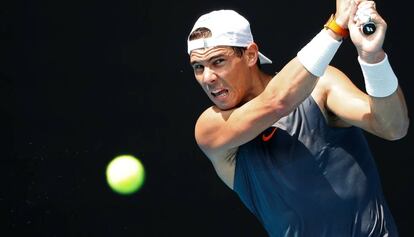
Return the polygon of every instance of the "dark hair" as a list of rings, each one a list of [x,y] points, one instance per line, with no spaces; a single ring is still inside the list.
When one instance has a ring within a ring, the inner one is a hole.
[[[212,32],[207,28],[203,27],[201,27],[196,29],[190,34],[189,39],[190,41],[202,38],[208,38],[212,36]],[[235,53],[237,57],[241,57],[244,53],[247,47],[228,46],[232,48]],[[261,68],[259,59],[258,59],[256,64],[257,64],[259,68]]]
[[[208,38],[212,36],[212,35],[211,31],[207,28],[203,27],[195,29],[190,35],[189,38],[190,41],[202,38]]]

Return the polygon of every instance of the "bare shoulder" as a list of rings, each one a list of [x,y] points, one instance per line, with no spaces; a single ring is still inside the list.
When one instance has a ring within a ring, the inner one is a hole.
[[[323,76],[319,78],[318,82],[315,87],[311,95],[317,103],[324,114],[326,117],[327,110],[327,106],[326,108],[328,94],[331,90],[335,84],[336,79],[345,75],[338,69],[332,66],[328,66]]]
[[[328,66],[324,74],[319,80],[317,86],[323,88],[328,91],[334,88],[332,87],[338,85],[338,83],[345,83],[349,82],[349,79],[345,73],[333,66]]]
[[[312,91],[312,96],[318,105],[324,116],[328,124],[339,127],[345,127],[349,125],[343,121],[339,118],[335,112],[333,107],[332,98],[336,98],[340,95],[342,95],[344,90],[356,91],[357,89],[345,73],[333,66],[328,66],[323,76],[319,78],[318,82],[313,92]],[[336,95],[338,96],[331,96]]]
[[[209,159],[213,165],[218,175],[225,184],[232,189],[233,187],[233,183],[235,164],[235,159],[236,153],[238,148],[237,147],[229,149],[230,148],[224,148],[220,146],[215,146],[215,141],[220,139],[219,137],[223,135],[221,129],[225,120],[228,118],[228,114],[232,111],[222,111],[218,109],[213,106],[207,109],[201,114],[196,123],[195,130],[195,138],[198,145],[203,152]]]
[[[311,95],[315,98],[317,98],[320,100],[326,100],[329,93],[341,86],[345,83],[349,83],[349,78],[341,71],[337,68],[333,66],[328,66],[323,76],[319,78],[317,85],[315,87],[314,91]]]
[[[211,143],[211,140],[214,139],[214,131],[215,131],[220,128],[221,122],[220,115],[222,111],[212,106],[207,109],[201,114],[197,120],[195,127],[195,136],[197,144],[204,150],[209,148]]]
[[[205,110],[199,117],[196,123],[195,128],[195,138],[198,145],[202,150],[212,161],[217,160],[221,160],[226,159],[229,155],[229,151],[220,146],[216,145],[218,140],[224,135],[221,134],[222,128],[233,110],[229,110],[223,111],[214,106],[212,106]]]

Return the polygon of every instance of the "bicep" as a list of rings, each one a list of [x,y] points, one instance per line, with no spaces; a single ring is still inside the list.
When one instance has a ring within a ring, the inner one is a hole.
[[[197,143],[203,150],[205,153],[209,154],[222,153],[235,148],[253,139],[265,129],[270,126],[282,116],[274,106],[266,105],[266,100],[258,96],[240,107],[230,110],[223,111],[213,107],[206,110],[198,119],[195,128],[195,135]]]
[[[196,136],[198,144],[205,150],[216,151],[233,149],[251,140],[282,117],[289,113],[306,98],[309,96],[317,82],[314,76],[307,71],[296,58],[290,62],[272,79],[267,83],[263,91],[257,96],[235,109],[223,111],[213,107],[205,111],[201,116],[196,125]],[[260,87],[256,87],[255,90],[260,90]]]

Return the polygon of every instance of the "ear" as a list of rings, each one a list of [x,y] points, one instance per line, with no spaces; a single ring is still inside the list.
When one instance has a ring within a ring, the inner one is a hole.
[[[245,54],[249,66],[253,66],[256,65],[258,58],[258,46],[254,42],[250,44],[249,44],[246,49]]]

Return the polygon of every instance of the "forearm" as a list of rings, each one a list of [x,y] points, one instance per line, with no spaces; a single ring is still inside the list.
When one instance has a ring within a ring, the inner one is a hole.
[[[372,130],[378,135],[386,139],[393,140],[401,138],[406,134],[408,127],[409,120],[408,122],[407,108],[402,90],[398,87],[398,80],[388,60],[388,57],[382,49],[379,53],[367,55],[358,54],[360,55],[358,60],[361,66],[368,95],[370,95],[371,120]]]
[[[323,30],[316,35],[309,43],[298,52],[297,57],[291,60],[275,77],[269,84],[268,89],[271,95],[275,95],[275,102],[281,106],[284,114],[288,113],[292,110],[306,98],[311,94],[318,80],[324,73],[342,42],[344,36],[341,32],[348,31],[347,26],[350,11],[351,1],[347,0],[337,0],[335,17],[340,17],[333,19],[336,26],[342,29],[339,33],[338,29],[334,30],[326,24]]]
[[[269,83],[266,89],[268,97],[268,101],[275,106],[281,116],[285,115],[292,111],[295,107],[311,94],[319,78],[308,71],[302,64],[297,57],[296,57],[283,67],[283,68]]]
[[[370,101],[372,120],[372,130],[379,136],[386,139],[390,140],[394,140],[399,139],[405,136],[407,132],[409,124],[409,120],[408,115],[407,108],[402,90],[399,87],[396,92],[386,97],[370,97]]]
[[[265,90],[265,95],[271,98],[269,99],[275,106],[279,113],[281,112],[285,115],[292,110],[306,98],[310,95],[317,82],[318,78],[322,76],[330,62],[334,56],[342,41],[338,41],[329,34],[328,30],[323,29],[305,46],[298,52],[297,57],[291,60],[269,83]]]

